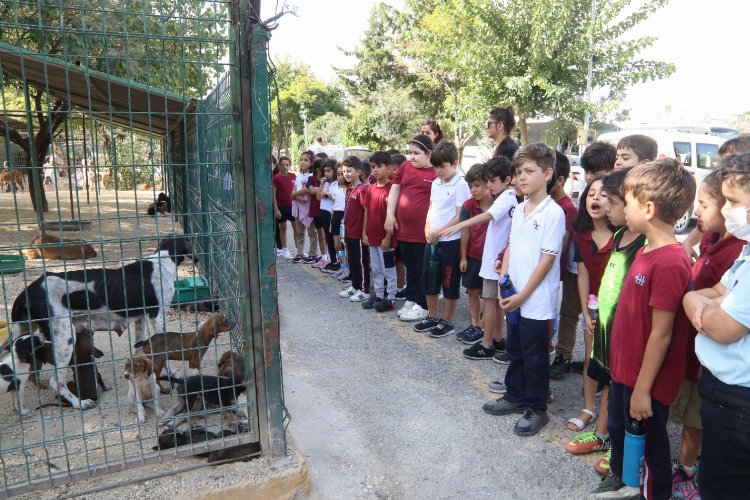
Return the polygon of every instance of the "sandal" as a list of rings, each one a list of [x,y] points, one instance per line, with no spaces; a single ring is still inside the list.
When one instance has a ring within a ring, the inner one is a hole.
[[[566,421],[568,429],[572,431],[579,432],[583,431],[587,426],[594,422],[597,416],[595,412],[585,408],[580,411],[579,416],[584,415],[588,417],[585,421],[583,419],[576,417],[571,418]]]

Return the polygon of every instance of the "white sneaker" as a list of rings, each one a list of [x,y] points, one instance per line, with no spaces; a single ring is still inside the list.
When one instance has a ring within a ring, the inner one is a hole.
[[[291,260],[292,258],[292,257],[288,249],[286,247],[284,250],[283,248],[282,254],[283,258],[287,260]]]
[[[357,291],[351,286],[339,293],[339,297],[344,298],[348,298],[354,295]]]
[[[277,247],[276,252],[276,256],[280,256],[283,252],[283,249],[278,249]]]
[[[357,290],[349,299],[350,302],[360,302],[364,300],[369,298],[369,295],[360,290]]]
[[[415,304],[412,309],[406,312],[400,316],[400,320],[408,322],[415,321],[420,321],[427,318],[429,312],[417,304]]]
[[[404,304],[399,310],[397,314],[399,318],[408,311],[412,309],[415,304],[415,302],[406,300]]]

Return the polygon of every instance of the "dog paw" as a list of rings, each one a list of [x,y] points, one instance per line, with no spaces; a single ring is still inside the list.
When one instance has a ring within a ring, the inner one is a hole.
[[[97,406],[97,402],[93,400],[89,399],[85,399],[87,400],[80,400],[79,404],[79,408],[84,411],[95,408]]]

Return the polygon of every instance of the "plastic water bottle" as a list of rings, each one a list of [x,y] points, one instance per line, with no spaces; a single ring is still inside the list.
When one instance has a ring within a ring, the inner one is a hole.
[[[598,299],[596,295],[590,293],[587,304],[590,317],[593,323],[596,323],[598,316]]]
[[[640,421],[630,418],[626,425],[625,432],[623,463],[623,481],[627,486],[636,487],[640,487],[641,483],[641,473],[644,460],[645,450],[645,420]]]
[[[343,271],[348,270],[348,264],[345,257],[345,253],[343,249],[340,249],[337,253],[337,261],[340,265],[340,271]]]
[[[502,298],[507,298],[518,293],[514,286],[510,276],[507,274],[500,279],[499,285],[500,289],[500,294]],[[513,311],[506,311],[506,319],[509,325],[516,325],[520,322],[521,314],[520,308]]]

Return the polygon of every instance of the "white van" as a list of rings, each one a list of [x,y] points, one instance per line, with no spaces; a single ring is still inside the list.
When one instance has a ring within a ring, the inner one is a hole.
[[[680,160],[685,168],[695,176],[698,187],[705,177],[717,166],[719,159],[718,148],[727,140],[721,137],[710,135],[649,130],[624,130],[615,132],[601,134],[596,139],[616,146],[623,137],[635,134],[642,134],[653,138],[658,143],[658,158],[676,158]],[[697,189],[696,198],[693,206],[675,225],[675,231],[679,234],[688,232],[690,228],[690,220],[695,217],[695,210],[697,206]]]

